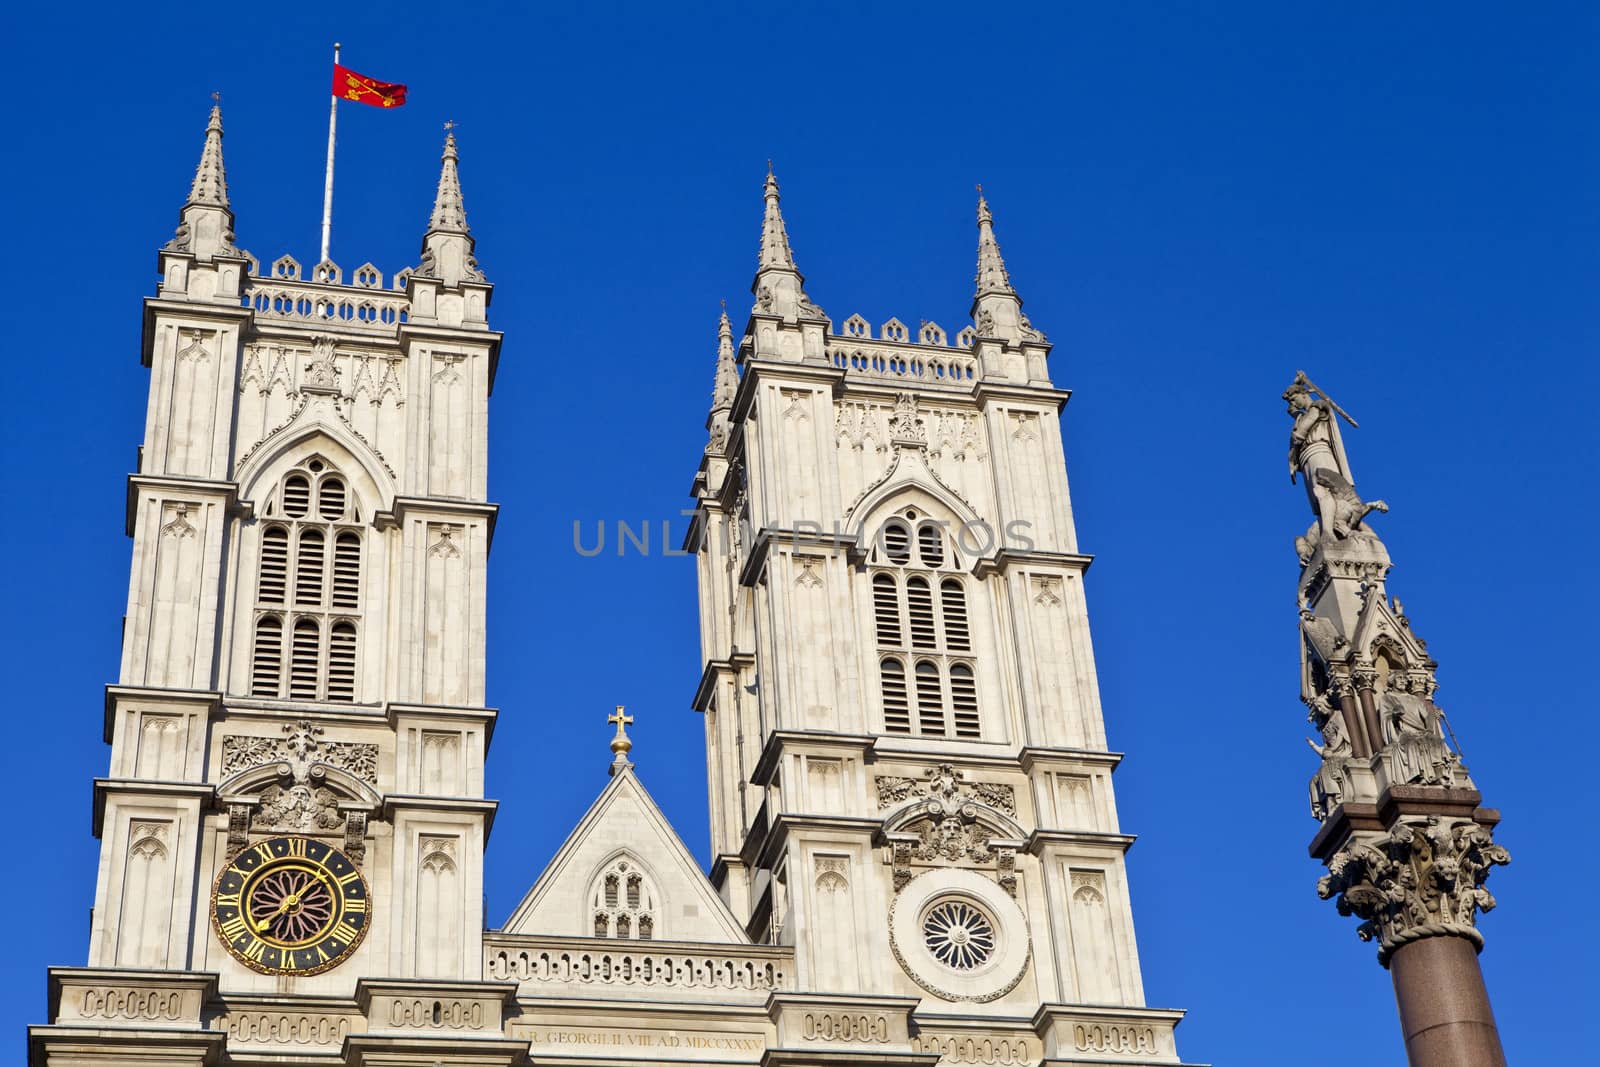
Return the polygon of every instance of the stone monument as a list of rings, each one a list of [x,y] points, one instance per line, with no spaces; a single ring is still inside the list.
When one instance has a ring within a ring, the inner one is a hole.
[[[1357,936],[1378,945],[1377,961],[1391,972],[1411,1067],[1489,1067],[1505,1063],[1477,956],[1484,944],[1475,917],[1495,904],[1484,883],[1492,867],[1509,863],[1509,853],[1491,838],[1500,813],[1485,807],[1434,700],[1436,664],[1386,583],[1391,563],[1384,545],[1365,520],[1372,511],[1388,511],[1386,504],[1359,497],[1338,422],[1357,423],[1301,372],[1282,396],[1294,421],[1289,454],[1291,479],[1303,479],[1315,520],[1295,543],[1301,566],[1298,593],[1301,634],[1301,698],[1323,743],[1310,742],[1321,761],[1309,785],[1311,813],[1321,823],[1309,850],[1329,871],[1318,883],[1319,897],[1336,900],[1340,913],[1362,919]]]

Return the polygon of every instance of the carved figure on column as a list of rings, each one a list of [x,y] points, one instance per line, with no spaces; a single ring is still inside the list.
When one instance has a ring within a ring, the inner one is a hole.
[[[1372,511],[1387,512],[1388,506],[1382,501],[1363,502],[1355,491],[1354,480],[1337,423],[1340,416],[1356,427],[1354,420],[1309,381],[1303,372],[1299,372],[1283,396],[1294,423],[1291,433],[1288,460],[1292,482],[1302,476],[1316,520],[1296,542],[1296,550],[1304,565],[1320,544],[1356,538],[1377,538],[1363,520]]]
[[[1385,756],[1389,763],[1392,781],[1397,784],[1455,785],[1460,758],[1444,741],[1440,711],[1423,695],[1427,688],[1426,680],[1395,671],[1387,677],[1385,690],[1379,701]]]
[[[1310,798],[1312,815],[1320,820],[1325,819],[1342,803],[1347,775],[1346,764],[1352,753],[1352,746],[1342,726],[1342,714],[1332,710],[1320,726],[1324,744],[1319,745],[1308,738],[1307,743],[1321,758],[1322,763],[1310,783]]]

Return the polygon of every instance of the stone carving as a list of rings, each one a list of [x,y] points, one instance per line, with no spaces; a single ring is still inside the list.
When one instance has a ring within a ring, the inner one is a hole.
[[[461,528],[446,524],[436,526],[429,526],[430,530],[437,530],[439,540],[429,547],[428,551],[431,556],[443,558],[460,558],[460,550],[452,539],[454,534],[459,533]]]
[[[1026,314],[1019,313],[1019,317],[1022,337],[1026,341],[1037,343],[1043,343],[1047,340],[1044,332],[1034,327]]]
[[[302,382],[302,390],[313,392],[336,392],[338,388],[339,371],[335,363],[335,349],[333,339],[322,337],[314,337],[312,342],[313,348],[311,361],[306,364]]]
[[[1348,777],[1348,764],[1352,751],[1352,746],[1343,728],[1343,719],[1341,713],[1333,712],[1326,717],[1321,726],[1323,744],[1319,745],[1307,738],[1307,744],[1321,757],[1322,763],[1310,784],[1310,801],[1313,817],[1324,821],[1342,802]],[[1316,721],[1317,711],[1312,711],[1312,722]]]
[[[908,391],[897,394],[890,428],[891,438],[897,443],[926,444],[926,434],[921,420],[918,416],[916,395]]]
[[[881,775],[874,778],[878,791],[880,809],[889,808],[917,796],[929,796],[951,803],[965,798],[973,799],[1009,816],[1016,815],[1015,794],[1012,786],[995,783],[969,782],[965,781],[963,772],[946,763],[927,770],[921,779]]]
[[[262,805],[258,816],[260,827],[275,830],[325,831],[338,828],[344,820],[338,809],[339,796],[327,788],[296,784],[289,787],[270,786],[261,793]]]
[[[214,1027],[229,1033],[230,1043],[300,1045],[340,1045],[350,1032],[350,1017],[332,1014],[287,1014],[280,1012],[252,1011],[231,1011],[212,1022]]]
[[[1112,1023],[1080,1024],[1073,1025],[1073,1041],[1077,1051],[1103,1053],[1118,1055],[1157,1055],[1160,1051],[1156,1030],[1147,1026],[1120,1025]]]
[[[209,332],[196,330],[179,330],[179,338],[180,343],[187,340],[187,344],[183,344],[178,350],[176,354],[179,361],[194,362],[203,362],[209,360],[209,353],[205,345],[206,338],[210,336]]]
[[[782,415],[787,419],[798,421],[809,421],[807,402],[811,394],[800,390],[790,390],[784,389],[779,392],[786,404]]]
[[[120,987],[88,987],[84,990],[79,1014],[86,1018],[121,1019],[155,1021],[159,1020],[176,1021],[183,1017],[182,993],[173,991]]]
[[[323,729],[306,719],[294,724],[285,724],[283,728],[288,737],[278,738],[250,735],[225,735],[222,748],[222,773],[225,778],[257,766],[273,763],[287,763],[293,776],[298,767],[308,772],[311,765],[316,764],[343,770],[376,786],[378,745],[369,743],[320,741]]]
[[[1443,736],[1441,718],[1436,706],[1426,698],[1430,680],[1421,676],[1413,678],[1395,670],[1388,677],[1385,691],[1378,700],[1384,743],[1384,753],[1392,784],[1455,785],[1460,762],[1459,756],[1448,747]]]
[[[912,1046],[915,1051],[923,1053],[937,1053],[942,1061],[990,1065],[1024,1065],[1032,1062],[1035,1057],[1027,1040],[984,1036],[965,1036],[920,1034],[912,1038]]]
[[[1382,501],[1363,502],[1357,494],[1338,426],[1341,416],[1354,427],[1355,422],[1300,372],[1283,395],[1293,421],[1288,458],[1291,480],[1303,474],[1308,497],[1316,519],[1304,535],[1296,539],[1296,550],[1304,566],[1320,544],[1354,539],[1376,541],[1376,535],[1363,520],[1372,511],[1387,512],[1388,506]]]
[[[859,401],[848,401],[840,404],[836,412],[835,427],[836,433],[858,451],[863,450],[869,437],[874,443],[875,450],[880,449],[888,439],[882,420],[883,407]]]
[[[840,1012],[806,1012],[802,1018],[801,1033],[806,1040],[860,1043],[889,1043],[889,1017],[883,1013],[875,1014]]]
[[[1060,595],[1062,588],[1062,582],[1060,578],[1051,576],[1035,576],[1034,581],[1035,593],[1033,598],[1036,603],[1048,607],[1057,606],[1063,602]]]
[[[1489,828],[1468,820],[1445,820],[1431,815],[1422,823],[1396,825],[1384,837],[1349,842],[1328,862],[1329,872],[1318,881],[1318,894],[1323,900],[1337,896],[1339,913],[1363,919],[1357,935],[1364,941],[1377,941],[1379,962],[1386,966],[1393,951],[1410,942],[1437,935],[1463,936],[1481,949],[1482,937],[1475,927],[1475,912],[1492,910],[1496,901],[1483,885],[1493,866],[1510,863],[1508,850],[1494,843]]]
[[[757,296],[756,307],[760,312],[770,312],[774,302],[774,295],[770,286],[764,284],[759,287]]]
[[[430,1000],[394,998],[390,1002],[388,1014],[390,1025],[425,1029],[457,1029],[476,1030],[483,1029],[485,1020],[484,1003],[478,1000]]]
[[[824,584],[823,579],[819,571],[825,564],[825,559],[819,556],[797,555],[794,560],[798,571],[795,580],[795,584],[803,588],[820,588]]]
[[[1039,439],[1038,428],[1039,424],[1037,415],[1031,412],[1015,412],[1013,418],[1016,425],[1011,437],[1020,442],[1029,442]]]
[[[251,812],[250,805],[243,803],[230,803],[228,807],[228,826],[226,844],[226,858],[231,861],[248,843],[248,835],[251,823]]]
[[[981,462],[987,459],[987,455],[982,427],[977,418],[970,413],[941,409],[927,411],[924,424],[929,436],[930,456],[937,458],[948,456],[955,459],[971,459]]]
[[[188,522],[189,510],[190,505],[186,503],[177,503],[173,510],[173,518],[161,528],[162,535],[179,539],[191,539],[197,534],[194,526]]]

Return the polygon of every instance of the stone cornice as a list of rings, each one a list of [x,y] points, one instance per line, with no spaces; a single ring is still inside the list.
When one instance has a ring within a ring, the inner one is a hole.
[[[744,857],[751,868],[772,867],[787,846],[787,839],[791,832],[799,830],[840,832],[859,835],[872,840],[883,824],[879,819],[839,816],[828,816],[779,812],[772,815],[769,828],[759,847],[758,854],[751,857]]]
[[[459,345],[487,345],[488,351],[487,395],[492,396],[504,333],[484,327],[454,327],[428,323],[406,322],[397,325],[396,340],[402,350],[417,341]],[[485,293],[485,312],[489,308],[492,285],[486,283],[479,285],[464,284],[462,288],[481,288]]]
[[[746,587],[754,585],[761,573],[773,544],[781,544],[796,548],[810,548],[831,553],[840,552],[851,558],[858,538],[850,532],[841,532],[836,536],[830,532],[806,531],[780,527],[764,527],[754,534],[753,542],[740,572],[739,583]]]
[[[125,516],[125,534],[130,537],[134,536],[137,513],[137,505],[140,488],[164,488],[177,493],[204,494],[221,497],[225,509],[232,512],[239,503],[237,482],[173,475],[159,475],[135,473],[128,476]]]
[[[220,324],[231,324],[242,329],[250,325],[255,313],[232,298],[215,303],[202,303],[163,297],[147,297],[144,301],[144,314],[140,353],[141,366],[152,368],[156,320],[162,316],[195,320],[206,320]]]
[[[1023,850],[1032,855],[1040,855],[1046,848],[1069,846],[1091,847],[1097,850],[1112,849],[1123,854],[1130,850],[1136,840],[1133,835],[1071,830],[1035,829],[1027,837]]]
[[[716,679],[722,675],[736,673],[740,668],[752,666],[755,662],[755,656],[750,653],[736,652],[726,659],[714,659],[707,661],[690,706],[693,711],[704,713],[708,708],[711,700],[715,694]]]
[[[1094,559],[1091,555],[1040,550],[1001,548],[992,559],[979,559],[974,566],[974,575],[983,579],[994,573],[1007,573],[1012,566],[1045,566],[1058,568],[1082,575],[1088,570]]]
[[[752,784],[767,786],[778,769],[785,748],[805,747],[844,750],[861,756],[865,762],[875,740],[872,736],[790,730],[775,730],[768,735],[756,764],[749,774]]]
[[[1022,385],[981,379],[974,387],[973,394],[980,408],[985,408],[992,401],[1018,401],[1041,405],[1053,405],[1058,413],[1070,399],[1071,391],[1048,385]]]
[[[469,723],[481,723],[485,726],[484,744],[486,753],[492,739],[494,728],[498,720],[499,710],[495,708],[447,705],[433,705],[390,702],[383,706],[387,720],[392,727],[398,729],[402,719],[408,718],[440,720],[462,720]]]
[[[215,785],[141,779],[111,778],[95,778],[94,783],[94,796],[92,820],[92,834],[98,839],[102,834],[106,801],[109,794],[114,793],[136,796],[160,797],[164,799],[191,802],[204,811],[215,795]]]
[[[464,515],[471,515],[483,518],[486,522],[489,548],[491,549],[499,510],[499,504],[445,497],[395,496],[390,510],[376,512],[373,517],[373,525],[380,530],[387,529],[404,522],[411,511],[423,516],[450,517]]]
[[[1021,768],[1025,773],[1032,774],[1036,768],[1047,766],[1065,766],[1089,764],[1114,769],[1119,766],[1124,757],[1123,753],[1069,748],[1028,746],[1019,751],[1018,758]]]
[[[110,745],[114,739],[116,709],[122,701],[145,701],[204,707],[208,721],[220,706],[222,696],[220,692],[205,690],[192,690],[129,686],[109,684],[105,687],[103,726],[103,741]]]
[[[490,834],[499,802],[494,800],[458,797],[444,797],[416,794],[384,794],[382,816],[385,821],[394,822],[398,813],[430,812],[444,814],[467,815],[477,814],[483,818],[483,830],[485,845]]]

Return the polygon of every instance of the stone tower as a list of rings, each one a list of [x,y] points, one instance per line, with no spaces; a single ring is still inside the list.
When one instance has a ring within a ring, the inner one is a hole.
[[[1178,1063],[1172,1032],[1182,1012],[1145,1007],[1123,856],[1134,839],[1119,828],[1111,778],[1121,756],[1107,748],[1088,627],[1082,554],[1074,530],[1058,416],[1069,394],[1052,383],[1047,338],[1031,324],[1003,263],[987,201],[977,200],[978,266],[970,323],[951,336],[938,324],[844,318],[838,329],[809,296],[781,215],[778,181],[768,173],[753,307],[740,336],[723,313],[706,449],[693,486],[698,510],[686,545],[697,554],[704,670],[694,703],[706,720],[714,884],[754,942],[792,947],[795,989],[840,1019],[896,1017],[887,1033],[912,1033],[913,1049],[957,1061]]]
[[[1323,742],[1311,745],[1322,761],[1310,783],[1311,813],[1321,823],[1309,851],[1329,868],[1317,887],[1321,898],[1336,898],[1340,913],[1363,919],[1358,935],[1378,945],[1377,960],[1392,973],[1407,1051],[1412,1067],[1494,1067],[1505,1063],[1477,956],[1484,943],[1475,916],[1496,903],[1483,885],[1493,866],[1509,863],[1509,854],[1491,838],[1500,813],[1487,808],[1452,742],[1442,711],[1434,701],[1436,664],[1386,583],[1392,561],[1365,517],[1388,506],[1359,497],[1338,424],[1350,417],[1301,373],[1282,396],[1294,421],[1288,454],[1291,476],[1303,479],[1315,519],[1296,542],[1300,563],[1301,697]]]
[[[483,762],[495,711],[484,706],[486,560],[497,507],[486,501],[486,414],[501,339],[485,319],[492,289],[476,265],[461,197],[454,139],[447,136],[437,194],[418,265],[387,279],[369,262],[350,273],[325,260],[307,275],[286,255],[265,270],[237,245],[223,162],[221,109],[215,107],[176,236],[160,250],[158,293],[144,302],[142,360],[152,373],[139,469],[129,479],[127,529],[134,547],[119,680],[107,689],[105,723],[111,768],[94,786],[94,829],[102,844],[86,966],[51,970],[50,1024],[30,1031],[31,1062],[203,1064],[265,1046],[329,1047],[372,1064],[405,1040],[384,1035],[461,998],[482,972],[482,848],[496,805],[483,797]]]

